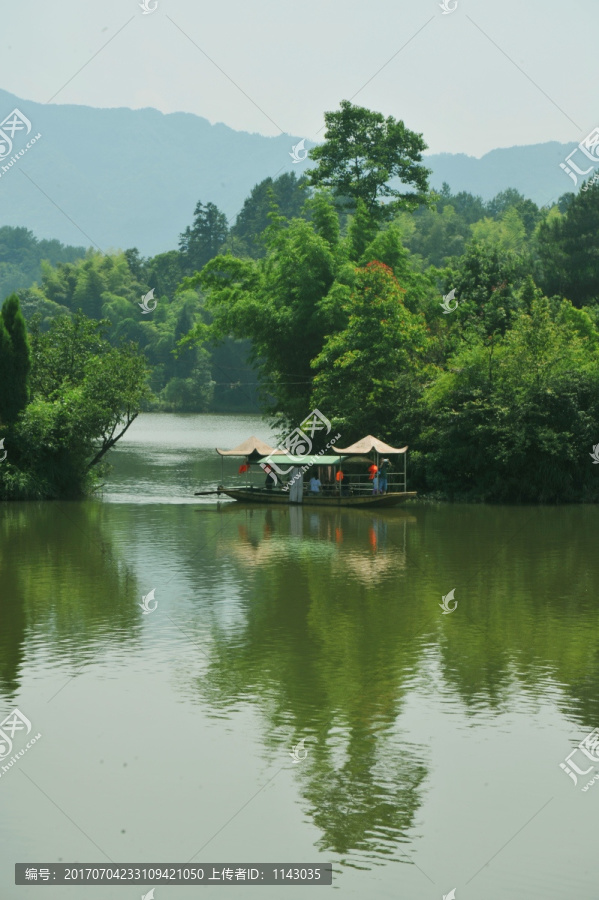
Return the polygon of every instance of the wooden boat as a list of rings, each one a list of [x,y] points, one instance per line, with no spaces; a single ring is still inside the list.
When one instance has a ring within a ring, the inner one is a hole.
[[[251,484],[250,476],[246,474],[246,484],[242,486],[224,486],[224,469],[221,475],[221,482],[215,490],[196,492],[196,496],[223,495],[240,503],[320,507],[351,507],[361,509],[382,509],[394,507],[405,501],[416,497],[418,493],[407,491],[406,468],[406,455],[407,447],[395,448],[370,435],[350,447],[324,455],[322,451],[314,456],[295,456],[282,450],[275,450],[253,435],[233,450],[217,450],[222,462],[224,457],[242,457],[246,461],[239,471],[247,472],[251,466],[260,467],[261,477],[267,472],[272,472],[273,487],[269,489]],[[404,466],[398,480],[392,480],[387,491],[374,494],[368,482],[368,475],[356,476],[348,488],[335,481],[324,484],[324,490],[316,494],[303,489],[303,473],[311,468],[338,474],[341,464],[372,463],[371,453],[379,464],[381,456],[385,458],[389,455],[403,455]],[[289,485],[278,487],[279,479],[275,473],[282,476],[288,472],[294,472],[290,484],[301,478],[300,484],[290,489]],[[279,466],[289,467],[284,473]]]
[[[290,500],[289,493],[280,491],[252,488],[226,488],[220,485],[214,493],[218,495],[223,494],[234,500],[244,503],[279,505],[291,505],[317,507],[353,507],[362,509],[379,508],[391,508],[406,500],[417,496],[417,492],[397,492],[374,495],[373,494],[341,495],[334,493],[329,494],[323,493],[310,496],[310,492],[304,494],[301,503],[294,503]]]

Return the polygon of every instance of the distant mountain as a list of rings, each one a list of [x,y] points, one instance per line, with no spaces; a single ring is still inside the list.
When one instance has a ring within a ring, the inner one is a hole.
[[[235,131],[224,124],[211,125],[206,119],[185,112],[164,114],[154,109],[98,109],[84,106],[39,104],[0,90],[0,128],[12,141],[12,148],[0,137],[0,158],[0,225],[27,226],[39,238],[57,239],[69,245],[95,244],[104,251],[136,247],[146,256],[176,248],[179,233],[191,222],[197,200],[214,202],[233,221],[253,186],[268,176],[276,177],[284,171],[304,172],[307,162],[294,163],[290,152],[302,138],[287,135],[272,137]],[[480,159],[461,154],[427,155],[425,164],[434,171],[430,184],[437,189],[446,181],[454,193],[463,189],[488,200],[504,188],[513,187],[542,206],[573,188],[573,183],[558,166],[575,145],[552,143],[493,150]],[[29,133],[26,120],[9,121],[15,107],[32,124]],[[305,140],[306,150],[315,144]]]
[[[514,188],[541,207],[555,201],[563,194],[576,189],[573,182],[560,167],[565,158],[578,145],[555,142],[496,149],[487,153],[480,159],[462,154],[452,154],[446,153],[426,156],[426,165],[434,171],[430,181],[433,188],[438,189],[447,181],[453,193],[464,191],[481,196],[486,202],[507,188]]]

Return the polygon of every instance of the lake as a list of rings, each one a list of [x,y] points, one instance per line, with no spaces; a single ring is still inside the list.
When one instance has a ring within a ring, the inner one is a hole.
[[[232,447],[251,434],[275,442],[265,422],[250,416],[148,414],[139,417],[111,457],[114,468],[98,499],[67,503],[0,504],[2,571],[0,650],[0,719],[12,722],[12,753],[0,762],[0,898],[33,898],[39,885],[14,886],[14,863],[313,863],[333,863],[333,887],[294,886],[293,898],[313,898],[333,889],[342,898],[388,898],[478,900],[596,897],[599,869],[593,849],[599,809],[599,783],[583,790],[599,771],[599,751],[593,737],[579,745],[599,724],[599,510],[595,507],[517,507],[411,503],[389,511],[244,507],[192,496],[219,483],[221,464],[213,449]],[[116,884],[101,888],[45,886],[42,898],[140,898],[150,887]],[[158,887],[154,898],[232,896],[233,884]],[[254,885],[252,899],[280,897],[278,888]]]

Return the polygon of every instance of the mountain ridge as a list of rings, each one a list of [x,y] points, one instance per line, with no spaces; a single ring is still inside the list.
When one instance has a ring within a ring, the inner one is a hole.
[[[179,234],[191,223],[197,201],[216,203],[232,223],[255,183],[294,170],[299,176],[309,164],[292,162],[292,148],[302,136],[282,135],[272,137],[237,131],[220,122],[212,124],[203,117],[184,111],[165,113],[151,107],[133,110],[127,107],[97,108],[72,104],[44,104],[21,98],[0,89],[0,122],[17,108],[31,121],[31,136],[42,134],[23,156],[16,156],[30,136],[16,133],[11,154],[0,161],[0,225],[26,226],[40,238],[55,238],[68,245],[94,245],[105,252],[136,247],[146,256],[176,248]],[[513,187],[540,205],[545,205],[573,188],[573,183],[558,166],[576,145],[552,142],[493,149],[479,158],[464,154],[441,153],[424,155],[424,164],[433,171],[430,182],[436,190],[446,181],[453,192],[467,191],[488,200],[504,189]],[[306,150],[316,144],[305,138]]]

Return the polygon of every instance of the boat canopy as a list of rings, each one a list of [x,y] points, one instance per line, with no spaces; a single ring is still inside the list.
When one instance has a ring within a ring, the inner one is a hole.
[[[342,461],[342,457],[338,455],[315,455],[295,456],[288,454],[282,453],[276,455],[276,464],[273,459],[274,464],[278,466],[283,465],[300,467],[304,466],[337,465]],[[270,461],[267,456],[258,461],[266,464]]]
[[[216,452],[221,456],[240,457],[262,457],[274,454],[281,455],[284,451],[277,450],[271,447],[263,441],[253,436],[251,436],[235,448],[228,450],[223,450],[216,448]]]
[[[394,448],[382,441],[371,435],[368,435],[347,448],[336,448],[337,452],[344,455],[351,455],[368,454],[374,450],[381,455],[406,453],[408,448],[407,445],[401,448]]]

